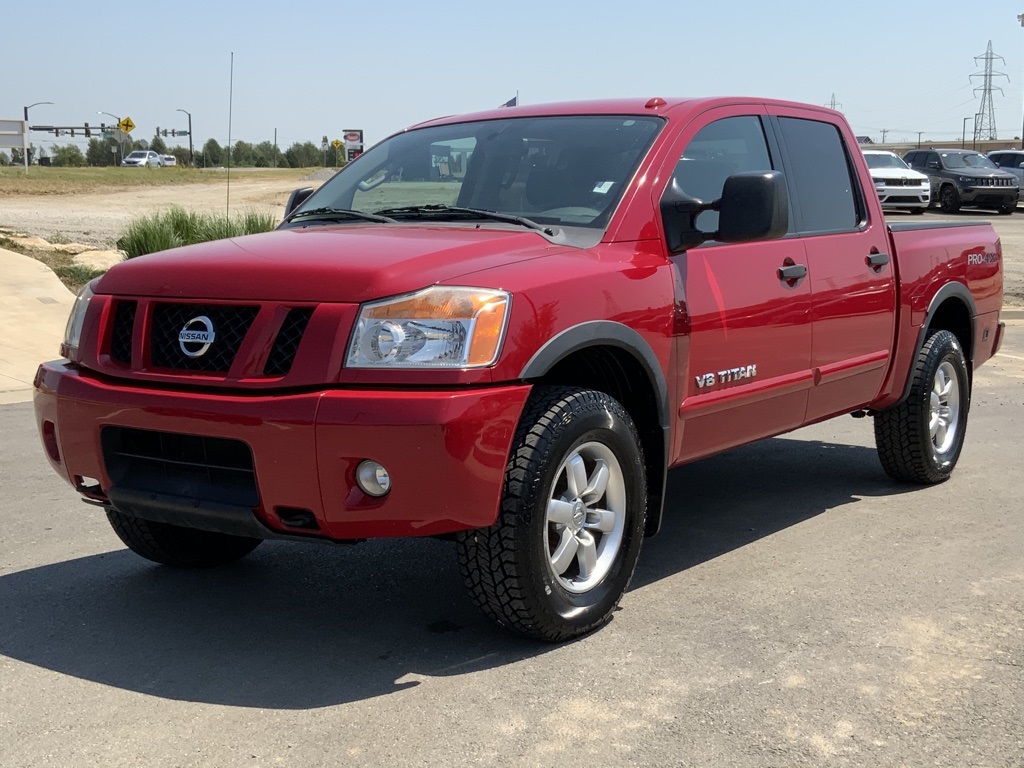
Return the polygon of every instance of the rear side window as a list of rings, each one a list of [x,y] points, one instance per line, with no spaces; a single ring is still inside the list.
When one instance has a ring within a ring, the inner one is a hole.
[[[837,127],[829,123],[810,120],[782,117],[779,122],[788,153],[793,184],[799,197],[802,220],[802,231],[806,233],[848,231],[859,228],[862,218],[859,197],[843,142]]]

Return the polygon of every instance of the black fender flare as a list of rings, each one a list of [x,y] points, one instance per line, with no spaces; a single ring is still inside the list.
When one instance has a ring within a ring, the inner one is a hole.
[[[671,442],[669,395],[665,375],[657,358],[650,346],[638,332],[624,324],[606,320],[597,320],[582,323],[563,330],[543,344],[534,354],[522,369],[519,378],[525,380],[541,378],[559,362],[577,351],[596,346],[611,346],[627,352],[641,365],[656,393],[658,420],[662,441],[662,458],[659,476],[653,475],[648,485],[649,505],[645,533],[649,536],[655,534],[661,526]],[[649,469],[656,470],[654,466],[648,464]]]
[[[906,401],[909,396],[913,383],[913,371],[914,363],[927,338],[928,330],[939,308],[947,299],[954,298],[960,300],[965,304],[969,316],[972,354],[967,361],[969,374],[973,371],[973,341],[975,337],[977,311],[974,299],[970,291],[962,282],[949,282],[942,286],[932,298],[924,320],[918,333],[910,368],[902,394],[899,400],[890,407],[894,407]]]

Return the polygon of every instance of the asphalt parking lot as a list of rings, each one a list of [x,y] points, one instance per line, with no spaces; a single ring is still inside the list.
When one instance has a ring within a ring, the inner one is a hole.
[[[44,462],[27,403],[0,406],[0,473],[5,491],[0,503],[0,766],[377,766],[444,765],[545,766],[563,763],[609,766],[723,765],[1024,766],[1024,576],[1019,437],[1024,428],[1024,322],[1012,320],[1001,355],[978,371],[965,451],[952,481],[931,488],[902,487],[887,481],[876,459],[869,421],[843,418],[673,470],[664,533],[648,541],[633,585],[611,625],[591,636],[563,646],[540,645],[506,636],[477,614],[462,588],[451,544],[430,540],[374,541],[351,548],[267,543],[237,566],[210,572],[179,572],[154,566],[123,549],[99,510],[80,503]]]

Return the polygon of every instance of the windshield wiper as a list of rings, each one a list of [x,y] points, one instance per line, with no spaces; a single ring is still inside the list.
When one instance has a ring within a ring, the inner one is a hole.
[[[382,216],[408,214],[432,214],[439,213],[444,214],[451,213],[472,216],[515,224],[539,231],[550,236],[555,232],[549,227],[541,224],[525,217],[483,209],[449,206],[441,204],[410,206],[382,209],[375,213]]]
[[[396,220],[379,214],[367,213],[350,209],[346,209],[331,207],[320,207],[311,209],[299,211],[292,214],[284,220],[287,222],[300,218],[329,218],[335,216],[346,216],[362,220],[384,223],[396,223]]]

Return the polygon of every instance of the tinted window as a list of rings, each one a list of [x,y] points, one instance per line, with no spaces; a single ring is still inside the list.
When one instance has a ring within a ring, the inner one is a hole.
[[[849,163],[839,131],[834,125],[816,121],[781,117],[779,121],[789,156],[793,185],[798,195],[802,214],[802,231],[809,232],[843,231],[857,228],[861,219]]]
[[[705,202],[717,201],[721,197],[726,177],[743,172],[773,170],[760,118],[753,116],[741,116],[722,119],[705,126],[689,143],[676,165],[673,177],[679,188],[686,194]],[[708,210],[698,217],[697,225],[703,231],[712,232],[718,229],[718,212]]]

